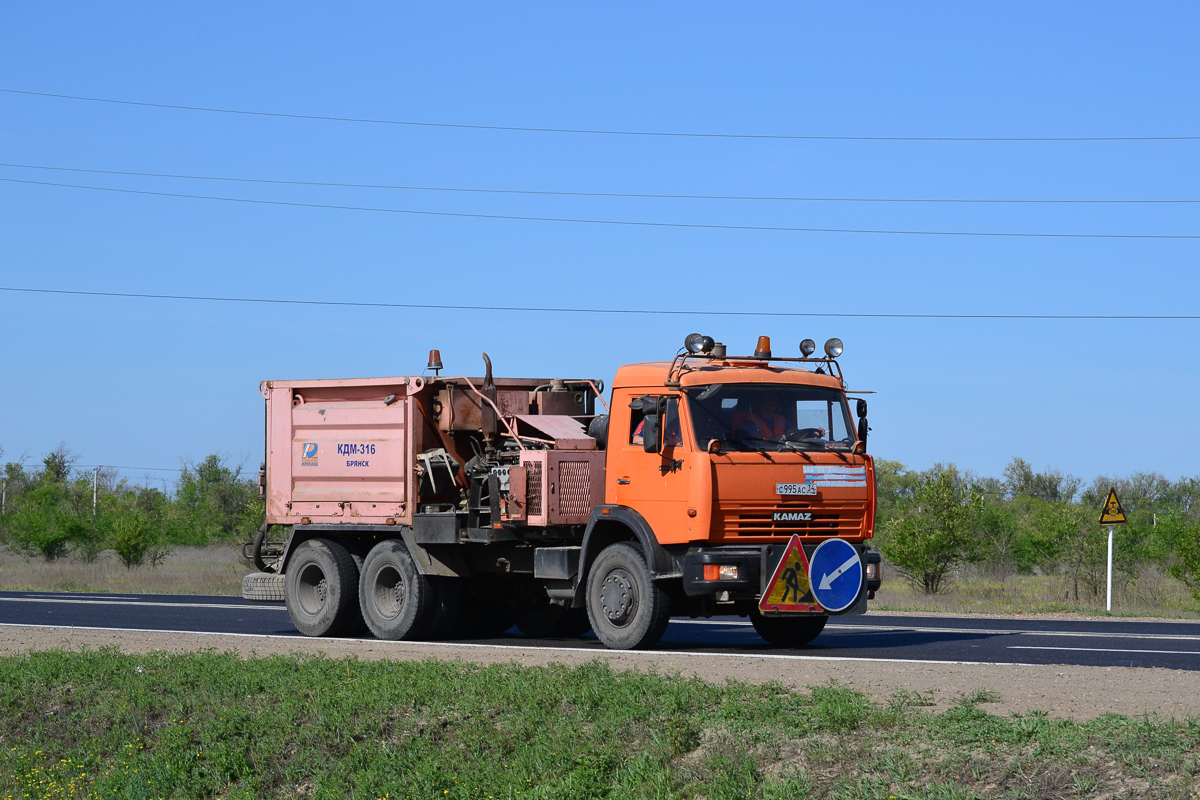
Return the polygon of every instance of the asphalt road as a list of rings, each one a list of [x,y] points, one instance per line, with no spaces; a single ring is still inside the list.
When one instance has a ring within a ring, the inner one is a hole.
[[[710,620],[674,619],[656,650],[675,653],[807,659],[1056,664],[1161,668],[1200,670],[1200,622],[1013,619],[892,615],[874,612],[865,616],[834,617],[813,644],[796,650],[767,647],[744,618],[718,616]],[[299,636],[282,604],[259,603],[221,596],[0,592],[0,625],[14,625],[283,636]],[[454,643],[513,649],[541,648],[603,649],[591,634],[578,639],[528,639],[514,629],[499,638]]]

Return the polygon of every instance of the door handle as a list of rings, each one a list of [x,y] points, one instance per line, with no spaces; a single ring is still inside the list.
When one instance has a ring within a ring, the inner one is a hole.
[[[617,479],[617,485],[629,485],[631,482],[630,478],[626,477]]]

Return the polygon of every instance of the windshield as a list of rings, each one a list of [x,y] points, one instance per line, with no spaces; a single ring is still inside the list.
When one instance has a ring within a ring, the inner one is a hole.
[[[698,448],[705,449],[711,439],[718,439],[726,449],[782,451],[787,450],[849,451],[856,440],[843,393],[833,389],[792,385],[737,384],[715,384],[686,390],[689,408]]]

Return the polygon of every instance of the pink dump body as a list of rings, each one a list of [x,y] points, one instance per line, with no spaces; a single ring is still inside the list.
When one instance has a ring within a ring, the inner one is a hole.
[[[414,465],[413,414],[418,412],[411,397],[425,387],[423,377],[393,377],[365,379],[263,382],[259,389],[266,399],[267,471],[266,516],[271,524],[296,524],[307,518],[311,522],[361,522],[409,524],[416,499],[412,478]]]

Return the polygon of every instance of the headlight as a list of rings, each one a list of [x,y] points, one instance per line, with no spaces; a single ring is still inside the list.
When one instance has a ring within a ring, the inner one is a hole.
[[[711,340],[711,338],[702,335],[698,333],[691,333],[685,339],[684,346],[688,353],[697,354],[705,352],[705,339]]]
[[[824,344],[824,350],[827,356],[831,358],[838,358],[843,352],[844,347],[842,341],[837,338],[831,338]]]
[[[799,347],[803,357],[809,357],[816,351],[816,344],[814,340],[810,339],[805,339],[800,343]]]

